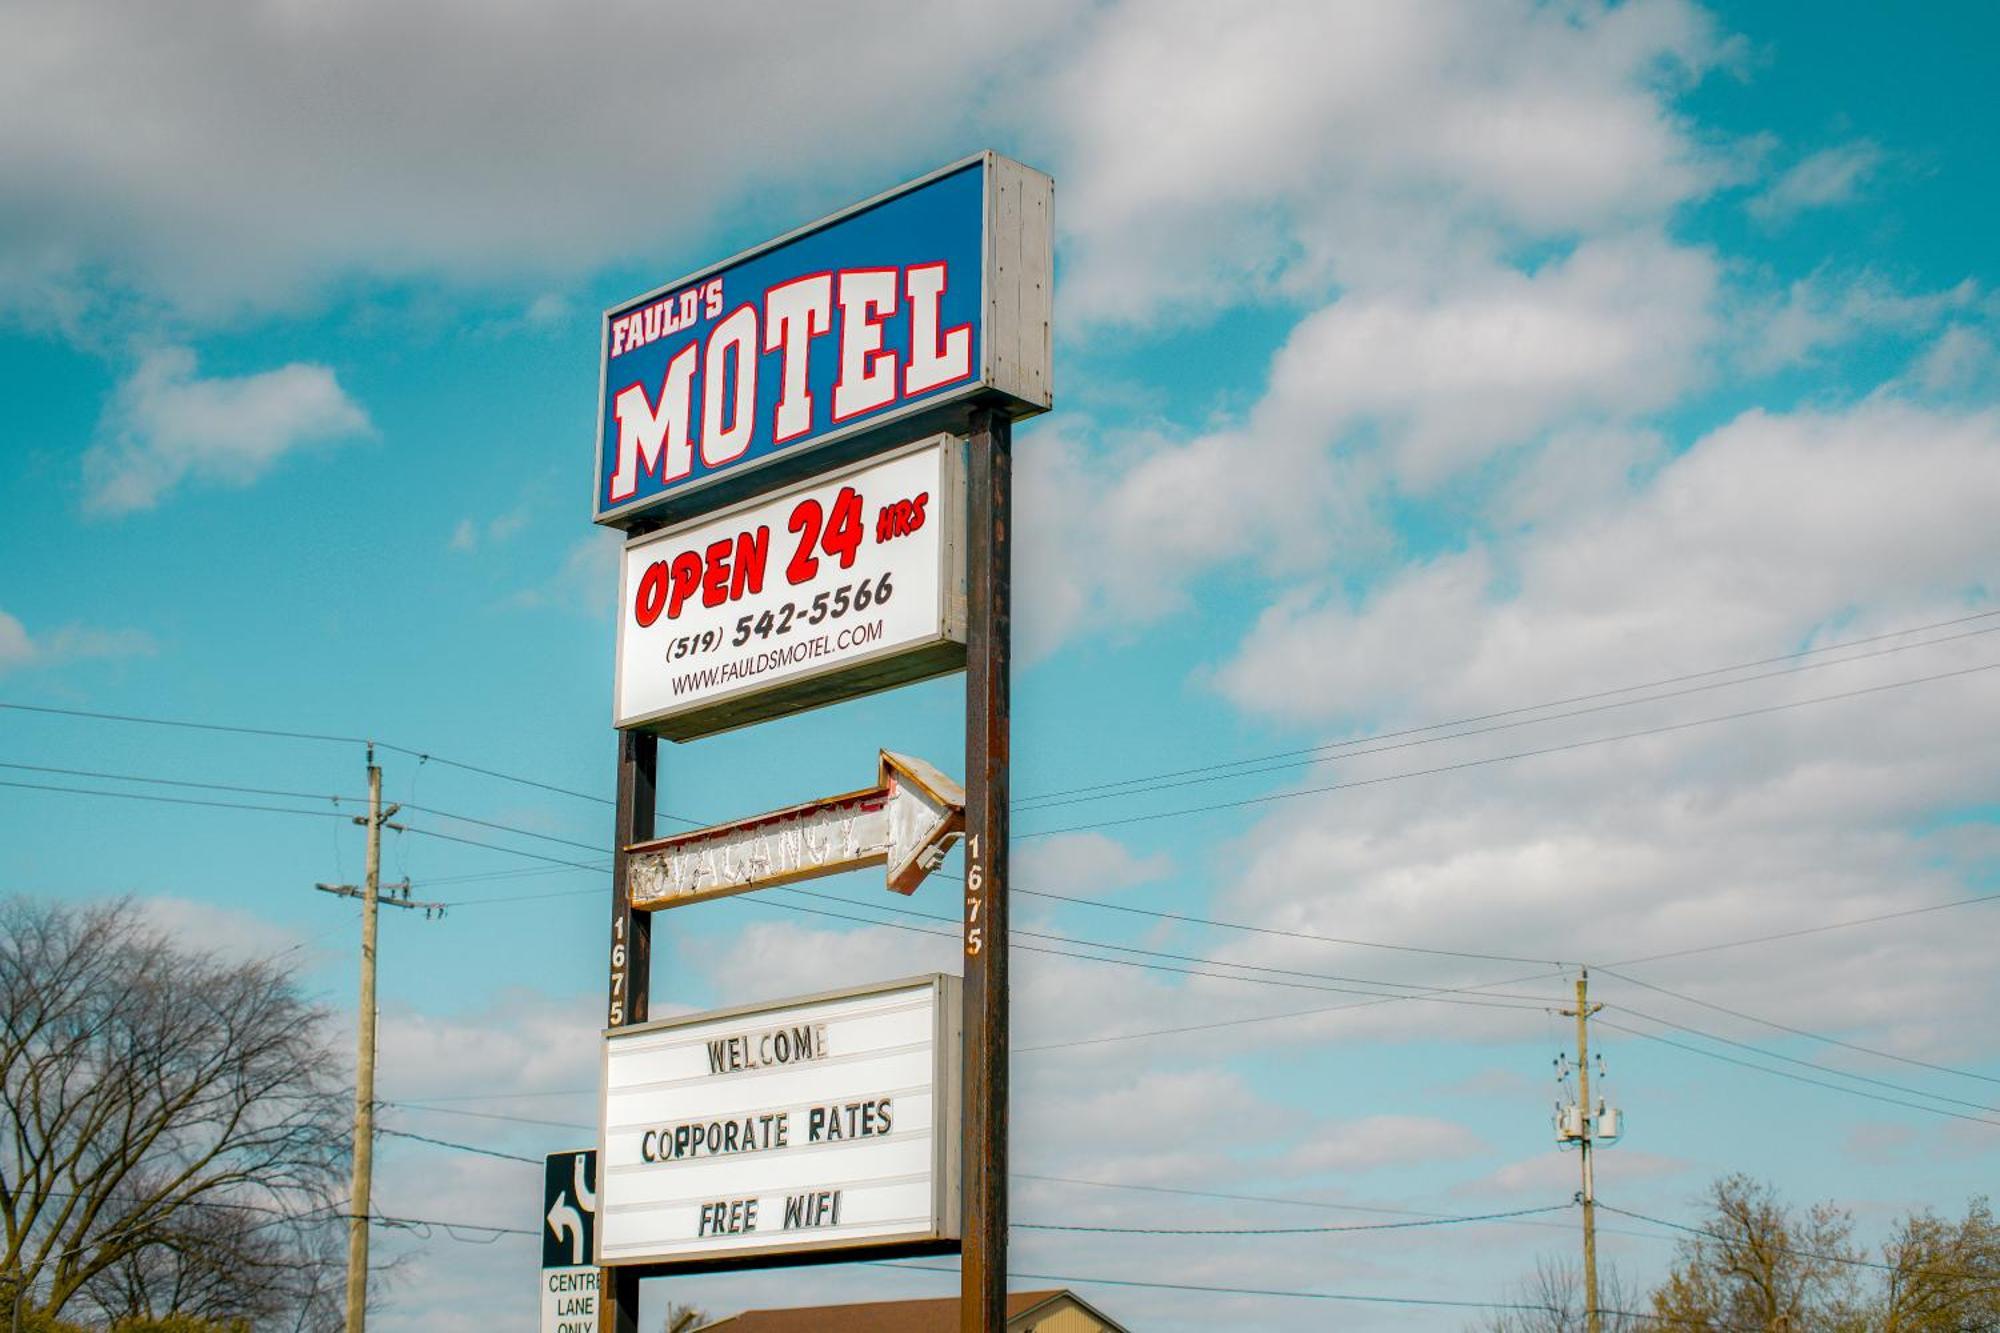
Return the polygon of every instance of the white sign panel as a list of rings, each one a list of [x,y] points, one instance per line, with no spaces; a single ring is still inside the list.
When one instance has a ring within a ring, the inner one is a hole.
[[[939,436],[897,453],[627,543],[622,557],[614,724],[684,740],[959,668],[964,658],[963,445],[953,437]]]
[[[714,1264],[843,1247],[948,1241],[958,1233],[958,1155],[959,979],[941,974],[798,1001],[730,1010],[612,1030],[606,1038],[596,1257],[601,1264]]]

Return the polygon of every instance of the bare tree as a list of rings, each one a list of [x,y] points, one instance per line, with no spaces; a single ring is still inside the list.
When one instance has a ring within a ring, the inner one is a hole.
[[[1990,1333],[2000,1329],[2000,1228],[1986,1199],[1973,1199],[1962,1222],[1951,1223],[1928,1211],[1907,1215],[1882,1253],[1890,1269],[1884,1281],[1878,1326],[1885,1333]]]
[[[1852,1220],[1846,1212],[1826,1202],[1799,1214],[1782,1203],[1770,1187],[1739,1174],[1719,1178],[1710,1189],[1709,1212],[1697,1231],[1681,1242],[1673,1270],[1651,1298],[1657,1327],[1675,1331],[1762,1330],[1771,1333],[1832,1333],[1871,1327],[1856,1270],[1860,1254],[1852,1242]]]
[[[128,904],[83,909],[0,900],[0,1290],[49,1316],[85,1314],[103,1320],[178,1316],[299,1329],[320,1327],[314,1298],[324,1234],[343,1206],[340,1171],[347,1149],[338,1066],[323,1038],[326,1020],[271,963],[233,963],[183,949],[138,923]]]
[[[1534,1274],[1516,1289],[1511,1303],[1528,1308],[1498,1312],[1479,1327],[1483,1333],[1582,1333],[1586,1328],[1584,1282],[1580,1263],[1574,1260],[1544,1256],[1538,1259]],[[1615,1265],[1606,1263],[1600,1268],[1600,1301],[1603,1329],[1608,1333],[1634,1333],[1651,1322],[1638,1314],[1639,1292],[1624,1282]]]

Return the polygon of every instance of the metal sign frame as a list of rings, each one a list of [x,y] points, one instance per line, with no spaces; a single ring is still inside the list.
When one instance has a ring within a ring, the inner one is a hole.
[[[684,504],[671,497],[595,517],[632,531],[686,518],[940,429],[966,435],[965,858],[960,1105],[960,1240],[938,1240],[935,1253],[960,1252],[960,1333],[1003,1333],[1007,1326],[1009,1090],[1009,821],[1011,729],[1012,420],[1049,408],[1050,256],[1046,248],[1017,256],[1017,274],[1040,285],[1022,303],[1041,312],[1020,344],[1045,371],[1027,396],[970,392],[944,407],[868,419],[849,434],[836,433],[742,470],[744,475],[693,488]],[[619,733],[606,1026],[645,1024],[650,1014],[652,913],[635,908],[629,897],[630,847],[654,838],[660,738],[635,728]],[[639,1283],[644,1266],[625,1264],[600,1269],[601,1333],[639,1333]],[[735,263],[973,163],[1006,161],[983,152],[725,262]],[[787,1259],[788,1265],[870,1258],[865,1248],[821,1250]],[[1039,194],[1015,205],[1048,213],[1053,194],[1050,178],[1020,167]],[[994,265],[989,195],[983,265],[990,275]],[[603,420],[605,378],[601,370],[593,439]],[[713,265],[670,287],[715,272]],[[995,294],[989,286],[985,308],[990,317]]]

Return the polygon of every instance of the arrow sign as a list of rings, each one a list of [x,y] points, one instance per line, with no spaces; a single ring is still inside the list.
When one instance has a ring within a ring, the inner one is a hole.
[[[571,1247],[571,1263],[577,1266],[583,1264],[584,1219],[580,1211],[569,1204],[566,1194],[559,1194],[546,1216],[549,1227],[559,1245],[567,1234]]]
[[[596,1152],[593,1148],[548,1154],[545,1159],[543,1203],[542,1262],[543,1269],[578,1267],[592,1263],[596,1204]]]
[[[961,785],[923,761],[882,750],[877,786],[746,819],[630,846],[628,891],[633,908],[651,911],[876,865],[885,865],[888,888],[909,895],[964,830],[964,793]]]

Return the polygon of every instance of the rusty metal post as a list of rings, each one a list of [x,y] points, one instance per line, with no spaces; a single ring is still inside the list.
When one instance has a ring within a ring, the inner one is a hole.
[[[1008,905],[1011,619],[1011,420],[1001,413],[983,410],[973,414],[969,442],[966,748],[966,867],[964,924],[961,1333],[1004,1333],[1007,1318],[1009,1056]]]
[[[629,899],[627,846],[654,837],[659,739],[649,734],[628,730],[620,733],[616,803],[607,1027],[616,1027],[645,1022],[649,1013],[651,914],[634,910]],[[639,1275],[633,1268],[599,1268],[599,1333],[639,1333]],[[600,1163],[600,1187],[608,1163]]]

